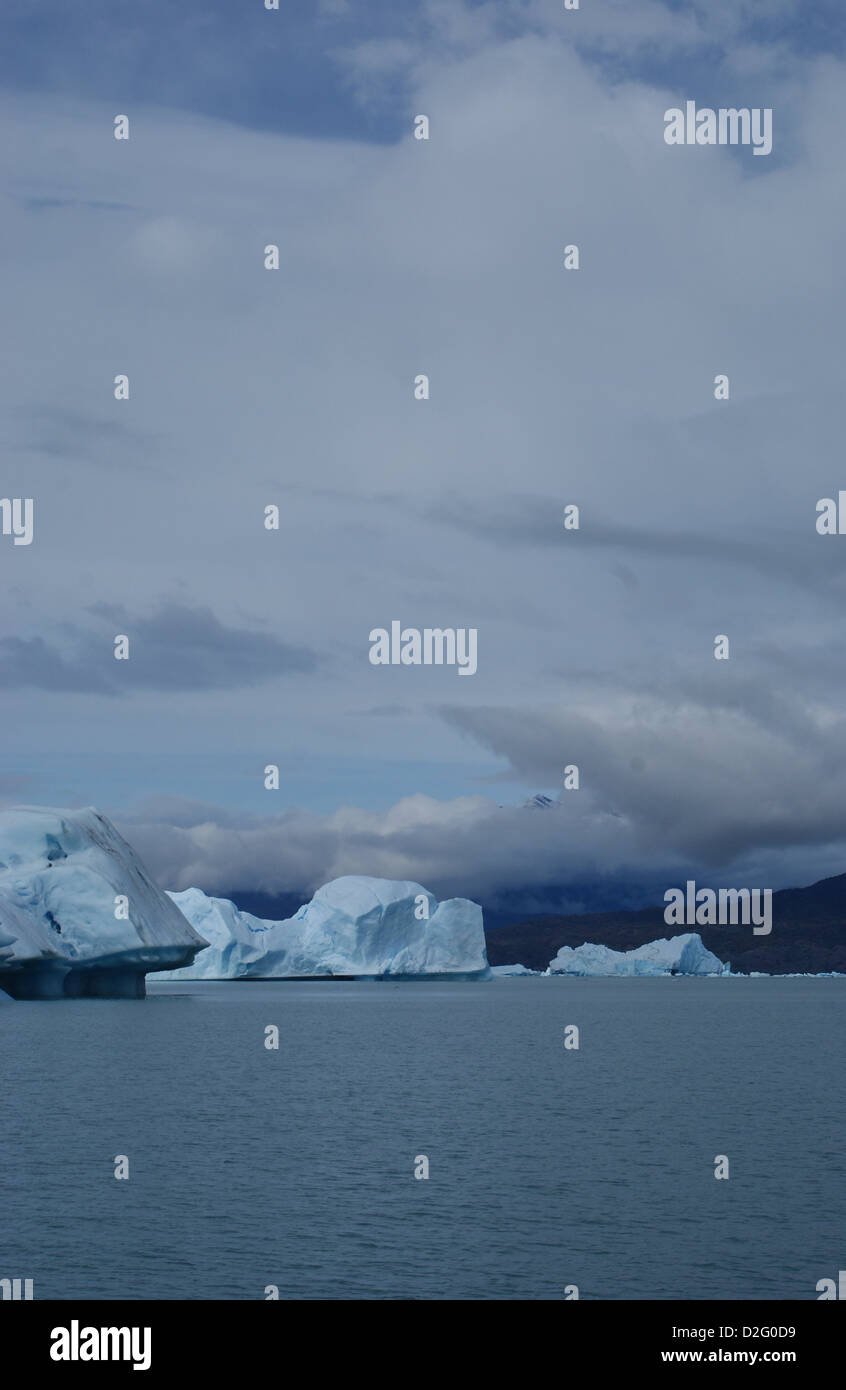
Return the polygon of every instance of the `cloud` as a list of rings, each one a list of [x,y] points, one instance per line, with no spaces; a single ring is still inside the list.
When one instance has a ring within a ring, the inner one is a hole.
[[[61,694],[71,691],[113,695],[117,692],[116,685],[112,684],[98,667],[103,665],[102,655],[95,656],[94,664],[80,657],[66,658],[41,637],[37,636],[32,638],[6,637],[0,640],[0,686],[9,689],[34,687]]]
[[[223,625],[211,611],[170,602],[149,617],[135,617],[118,605],[102,603],[90,606],[89,612],[100,621],[100,633],[77,631],[71,651],[67,656],[41,638],[0,638],[0,684],[6,688],[39,687],[50,692],[84,691],[113,696],[149,689],[164,692],[229,689],[316,670],[319,656],[305,647],[292,646],[271,635]],[[124,662],[114,658],[114,638],[120,634],[129,637],[129,658]]]
[[[627,552],[631,558],[746,568],[774,583],[808,587],[819,599],[827,593],[833,602],[840,602],[846,578],[846,557],[839,558],[821,548],[815,529],[809,525],[803,531],[785,528],[781,534],[756,535],[735,522],[718,534],[688,530],[679,525],[672,529],[633,526],[591,515],[578,531],[563,532],[564,510],[560,497],[538,497],[513,495],[494,505],[443,493],[437,500],[420,508],[421,515],[503,548],[526,548],[537,553],[549,548],[565,559],[567,545],[582,558],[583,551],[595,548]],[[813,514],[809,503],[808,521]]]
[[[275,63],[285,31],[258,9],[229,67],[217,11],[173,19],[175,43],[154,89],[132,68],[132,139],[111,141],[114,106],[105,76],[98,102],[6,92],[1,110],[20,138],[0,154],[12,194],[4,233],[15,274],[6,293],[17,342],[0,386],[0,408],[24,402],[27,432],[6,450],[3,495],[36,497],[35,544],[1,551],[9,596],[2,680],[16,690],[15,727],[27,747],[67,752],[68,728],[55,718],[55,691],[72,692],[74,740],[83,758],[100,745],[105,693],[132,692],[107,711],[112,745],[155,751],[178,690],[192,694],[179,742],[202,756],[237,742],[254,768],[280,759],[283,739],[324,768],[353,750],[370,805],[399,767],[412,793],[438,764],[459,806],[485,773],[558,786],[562,761],[584,762],[584,788],[557,828],[529,831],[485,800],[462,817],[411,798],[403,813],[361,811],[335,822],[298,812],[270,828],[245,823],[226,850],[221,819],[176,828],[174,871],[230,869],[299,884],[297,854],[310,882],[352,863],[442,876],[458,889],[550,874],[612,873],[618,865],[771,853],[821,855],[837,832],[844,644],[842,538],[815,535],[815,503],[842,483],[840,344],[846,300],[840,272],[846,177],[830,143],[846,119],[842,61],[802,41],[805,8],[729,4],[586,6],[571,14],[554,5],[382,7],[372,29],[325,17],[323,62],[347,34],[351,72],[396,94],[378,143],[349,138],[354,128],[318,112],[307,137],[288,133],[259,82],[245,105],[228,100],[263,39]],[[696,99],[731,87],[733,101],[751,105],[760,86],[776,110],[773,160],[717,149],[668,149],[662,114],[697,72]],[[479,626],[479,673],[465,682],[447,670],[372,668],[367,659],[369,630],[397,618],[412,626]],[[133,639],[131,662],[114,663],[110,640],[121,630]],[[559,518],[570,501],[581,507],[581,531],[564,535]],[[113,80],[120,86],[130,60],[118,27]],[[130,401],[114,402],[111,382],[120,370],[131,375]],[[713,662],[714,635],[731,636],[731,662]],[[412,139],[415,113],[431,115],[431,141]],[[581,270],[564,270],[563,247],[581,245]],[[180,86],[191,34],[199,41],[183,96]],[[280,531],[263,529],[266,504],[280,505]],[[731,377],[730,401],[714,400],[715,375]],[[265,272],[263,250],[279,244],[281,270]],[[431,399],[414,400],[413,378],[428,373]],[[215,120],[167,108],[167,101],[228,116]],[[352,783],[338,772],[332,787],[339,801]],[[150,770],[137,792],[159,790]],[[154,833],[167,863],[167,828]]]
[[[708,694],[672,690],[626,699],[622,693],[556,710],[450,709],[444,717],[507,763],[511,777],[548,786],[561,782],[566,764],[580,767],[580,789],[563,799],[584,802],[588,811],[621,818],[637,851],[658,861],[666,854],[722,866],[742,855],[791,844],[824,845],[842,841],[842,788],[846,764],[846,721],[837,712],[811,713],[787,708],[765,685],[760,700],[748,689],[728,697],[711,682]]]
[[[547,820],[517,808],[503,809],[485,797],[467,797],[445,802],[418,794],[400,801],[383,813],[347,805],[326,816],[291,808],[276,816],[248,817],[237,827],[215,807],[194,807],[191,817],[174,817],[162,801],[156,816],[142,809],[119,816],[120,827],[161,882],[174,889],[195,885],[213,893],[247,889],[271,892],[312,891],[329,879],[351,873],[417,880],[442,895],[488,895],[515,882],[549,882],[588,867],[583,845],[570,847],[553,812]],[[598,825],[597,848],[604,829]]]
[[[291,808],[277,815],[236,817],[215,805],[160,802],[118,814],[116,822],[160,883],[175,891],[194,885],[213,895],[238,895],[239,891],[312,894],[322,883],[350,873],[418,881],[440,897],[463,896],[515,911],[580,911],[659,902],[665,888],[691,876],[715,885],[790,886],[843,872],[846,850],[830,787],[824,793],[831,824],[811,808],[798,836],[791,831],[789,817],[779,826],[777,807],[759,803],[757,827],[766,831],[757,847],[754,826],[742,846],[721,839],[712,796],[717,778],[705,786],[705,825],[698,835],[687,803],[678,808],[681,823],[676,830],[670,796],[677,778],[668,762],[655,759],[653,745],[643,762],[630,749],[616,749],[615,809],[601,807],[607,766],[597,770],[598,787],[562,794],[560,803],[544,810],[501,805],[481,795],[446,801],[420,795],[404,798],[382,813],[347,805],[328,815]],[[796,771],[797,786],[804,790],[811,760]],[[777,780],[756,781],[761,794]],[[743,807],[753,806],[752,792],[741,796]],[[695,758],[692,767],[700,772],[705,761]]]

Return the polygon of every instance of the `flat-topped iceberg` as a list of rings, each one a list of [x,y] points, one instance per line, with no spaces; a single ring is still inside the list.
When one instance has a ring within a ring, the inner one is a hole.
[[[418,883],[361,876],[345,876],[325,884],[292,918],[275,921],[263,920],[240,910],[229,900],[211,897],[196,888],[171,894],[174,903],[210,945],[198,954],[192,965],[158,977],[164,979],[299,978],[316,976],[482,978],[489,977],[481,906],[465,899],[451,899],[440,903]]]
[[[668,939],[659,939],[627,952],[619,952],[603,945],[586,943],[577,948],[562,947],[550,964],[547,973],[551,975],[604,976],[718,975],[729,973],[730,967],[706,948],[698,934],[687,933]]]
[[[91,995],[143,997],[146,972],[188,964],[205,944],[164,891],[150,880],[137,856],[105,817],[93,809],[56,810],[40,807],[20,807],[0,812],[0,989],[17,999]]]

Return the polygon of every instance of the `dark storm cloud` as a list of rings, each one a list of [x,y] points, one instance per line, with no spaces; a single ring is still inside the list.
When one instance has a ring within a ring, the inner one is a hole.
[[[0,684],[6,688],[36,687],[55,692],[75,691],[111,695],[130,693],[141,688],[165,692],[238,688],[288,675],[316,671],[319,657],[307,647],[288,644],[271,635],[224,625],[209,609],[175,604],[165,605],[151,617],[134,617],[118,605],[99,604],[88,610],[101,623],[99,634],[78,632],[67,655],[41,638],[10,637],[0,640]],[[129,637],[130,655],[127,661],[114,660],[114,639],[118,634]]]
[[[80,655],[65,656],[41,637],[27,638],[7,637],[0,640],[0,686],[6,689],[37,688],[57,693],[80,692],[111,695],[118,693],[118,685],[107,678],[101,651],[96,649],[93,662]]]
[[[593,815],[621,817],[640,851],[658,856],[669,853],[713,863],[728,863],[740,855],[792,844],[832,843],[843,840],[843,782],[846,775],[846,720],[840,715],[814,719],[764,697],[756,709],[722,700],[709,703],[669,691],[632,700],[608,699],[588,713],[581,709],[453,708],[442,711],[448,723],[508,763],[507,776],[545,786],[561,785],[567,764],[580,767],[580,790],[563,796],[588,822]]]

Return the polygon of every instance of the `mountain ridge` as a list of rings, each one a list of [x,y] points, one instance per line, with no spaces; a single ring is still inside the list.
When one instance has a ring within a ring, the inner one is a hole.
[[[751,926],[694,926],[706,947],[724,960],[730,960],[735,973],[759,971],[772,974],[846,972],[846,872],[804,887],[775,890],[772,899],[772,932],[766,936],[754,936]],[[577,947],[589,941],[625,952],[653,940],[672,935],[675,929],[665,924],[663,904],[641,909],[582,914],[541,914],[485,929],[490,965],[519,964],[535,969],[544,969],[562,946]]]

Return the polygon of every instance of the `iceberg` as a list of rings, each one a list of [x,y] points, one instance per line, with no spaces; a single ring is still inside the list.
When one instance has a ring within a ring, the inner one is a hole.
[[[627,952],[620,952],[599,944],[585,943],[579,948],[562,947],[548,967],[547,975],[602,976],[722,975],[730,973],[730,966],[706,949],[699,934],[687,933],[668,939],[659,939]]]
[[[229,900],[209,896],[195,888],[170,894],[173,902],[209,944],[189,966],[159,975],[166,980],[335,977],[404,978],[489,978],[481,906],[463,898],[439,902],[418,883],[348,875],[325,884],[292,918],[275,921],[261,919],[240,910]]]
[[[491,973],[495,978],[504,977],[513,977],[534,976],[542,974],[543,972],[533,970],[521,964],[507,964],[505,965],[491,967]]]
[[[105,817],[94,809],[58,810],[41,807],[18,807],[0,812],[0,988],[15,999],[92,996],[144,997],[146,972],[187,965],[205,944],[167,894],[152,882],[134,852]]]

